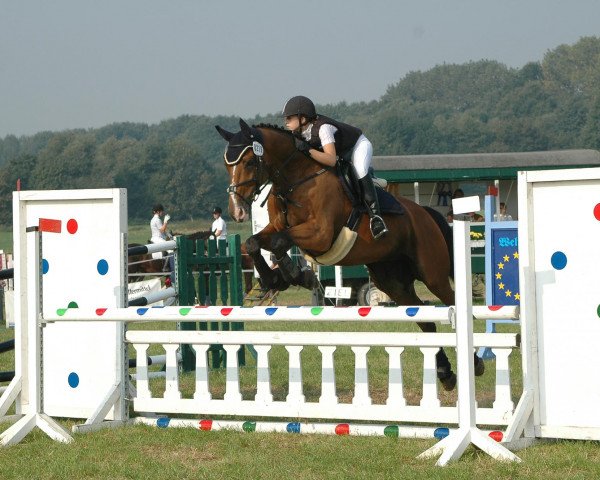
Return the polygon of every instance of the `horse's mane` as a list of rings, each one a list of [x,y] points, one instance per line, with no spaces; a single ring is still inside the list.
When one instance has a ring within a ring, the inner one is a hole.
[[[257,125],[253,125],[253,128],[264,128],[278,131],[279,132],[286,134],[293,137],[295,135],[290,131],[281,126],[273,124],[272,124],[261,123]]]

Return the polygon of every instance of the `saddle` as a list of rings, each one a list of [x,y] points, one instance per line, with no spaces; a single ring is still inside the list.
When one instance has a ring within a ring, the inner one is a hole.
[[[336,173],[342,185],[345,192],[352,204],[352,211],[345,225],[352,231],[357,231],[363,214],[367,213],[367,209],[361,200],[362,196],[358,179],[354,168],[351,162],[343,158],[336,163]],[[405,211],[401,204],[397,200],[394,196],[380,187],[377,182],[374,182],[380,207],[381,213],[393,215],[403,215]]]

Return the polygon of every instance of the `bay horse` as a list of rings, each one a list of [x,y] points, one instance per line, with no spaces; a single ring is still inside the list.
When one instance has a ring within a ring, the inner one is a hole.
[[[328,252],[352,213],[353,206],[334,169],[323,166],[296,148],[295,139],[292,133],[277,126],[263,124],[251,127],[240,118],[240,131],[234,134],[216,125],[217,132],[228,142],[224,156],[225,165],[230,177],[228,214],[237,222],[243,222],[249,218],[252,203],[268,183],[272,183],[271,192],[267,200],[269,223],[264,229],[245,240],[246,250],[252,258],[264,284],[270,288],[282,290],[291,284],[312,288],[316,279],[312,270],[299,269],[286,254],[293,244],[314,258]],[[422,305],[414,286],[415,280],[419,280],[446,305],[454,305],[455,297],[450,282],[452,267],[452,232],[443,216],[435,210],[422,207],[406,198],[396,198],[404,210],[402,215],[383,215],[389,231],[384,237],[376,240],[371,235],[367,214],[363,213],[356,231],[358,235],[354,244],[345,257],[335,264],[343,266],[364,264],[368,269],[374,284],[399,305]],[[452,390],[456,384],[456,378],[444,350],[440,349],[436,355],[437,376],[446,390]],[[273,252],[279,268],[271,269],[260,254],[260,248]],[[423,332],[436,332],[436,324],[431,322],[418,322]],[[475,355],[475,370],[477,375],[484,374],[484,361]]]

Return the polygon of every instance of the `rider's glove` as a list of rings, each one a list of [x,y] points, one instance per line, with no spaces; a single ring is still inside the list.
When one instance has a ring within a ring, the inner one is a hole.
[[[307,154],[305,155],[309,155],[309,151],[312,147],[305,141],[302,139],[296,138],[295,140],[296,148],[301,152]]]
[[[167,223],[170,219],[171,218],[170,215],[166,214],[164,218],[164,222]]]

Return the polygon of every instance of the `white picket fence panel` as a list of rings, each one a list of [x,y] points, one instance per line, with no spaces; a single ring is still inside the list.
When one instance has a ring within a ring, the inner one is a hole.
[[[439,347],[450,348],[456,347],[456,335],[451,333],[353,332],[276,332],[254,331],[149,331],[131,330],[126,333],[126,341],[132,344],[139,360],[137,364],[137,393],[133,399],[134,411],[140,414],[147,413],[205,415],[222,415],[351,420],[458,424],[458,412],[456,405],[450,406],[442,405],[439,396],[435,357]],[[477,408],[477,423],[484,425],[507,425],[514,409],[510,381],[509,357],[518,340],[516,334],[475,333],[473,345],[491,347],[496,356],[496,362],[486,362],[487,369],[494,365],[496,372],[495,399],[492,406]],[[385,404],[374,404],[369,394],[367,353],[374,347],[384,347],[388,355],[388,397]],[[404,395],[403,363],[402,358],[407,348],[418,348],[423,357],[422,397],[418,405],[409,405]],[[354,354],[354,393],[351,403],[340,403],[336,391],[334,354],[338,347],[350,347]],[[302,350],[308,346],[317,346],[321,356],[321,394],[318,401],[308,402],[304,394],[302,374]],[[284,401],[275,401],[272,394],[270,352],[273,346],[283,346],[287,350],[289,369],[287,395]],[[227,353],[225,398],[213,398],[209,382],[208,348],[214,344],[222,345]],[[166,351],[166,374],[165,389],[161,397],[154,397],[150,389],[148,367],[145,360],[150,345],[160,345]],[[181,344],[191,344],[196,353],[195,390],[191,398],[183,398],[180,387],[180,374],[177,361],[177,350]],[[255,370],[250,375],[256,374],[256,386],[254,398],[242,398],[240,370],[237,363],[237,353],[242,345],[253,345],[257,353],[256,364],[243,368]]]

